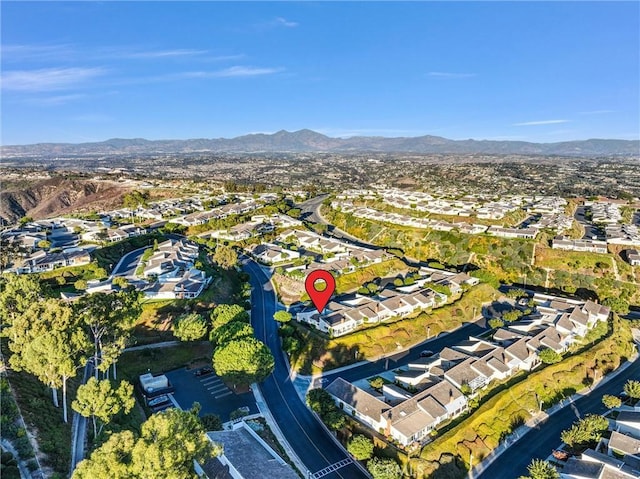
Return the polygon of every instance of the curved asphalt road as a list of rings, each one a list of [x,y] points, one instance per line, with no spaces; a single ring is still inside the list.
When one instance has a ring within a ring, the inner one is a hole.
[[[269,279],[256,263],[250,260],[242,262],[245,271],[249,273],[252,290],[252,323],[257,337],[271,349],[275,359],[274,372],[260,386],[265,401],[291,447],[309,470],[314,473],[330,465],[348,458],[345,453],[328,435],[313,415],[301,401],[289,377],[289,371],[284,359],[277,330],[277,323],[272,319],[276,309],[276,298]],[[330,478],[356,479],[368,477],[353,463],[323,477]]]
[[[484,479],[502,478],[506,479],[519,477],[527,474],[527,466],[534,458],[545,459],[551,454],[552,448],[561,444],[560,433],[577,420],[576,409],[582,418],[586,414],[603,414],[607,410],[603,405],[601,399],[604,394],[618,395],[622,390],[625,382],[629,379],[640,379],[640,358],[637,358],[631,366],[590,393],[577,400],[571,405],[560,410],[535,427],[507,450],[477,477]]]

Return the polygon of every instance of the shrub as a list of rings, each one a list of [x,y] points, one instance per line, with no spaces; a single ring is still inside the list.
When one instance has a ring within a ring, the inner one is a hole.
[[[355,435],[348,444],[347,449],[357,460],[365,460],[371,458],[373,453],[374,445],[370,439],[363,435]]]
[[[545,364],[554,364],[559,362],[563,359],[561,355],[555,351],[549,348],[545,348],[540,351],[538,355],[541,361]]]
[[[273,319],[280,323],[286,323],[292,320],[292,316],[290,312],[281,310],[276,312],[275,312],[273,316]]]
[[[222,422],[220,416],[213,414],[206,414],[199,418],[207,432],[208,431],[217,431],[222,430]]]
[[[622,402],[621,399],[615,396],[611,395],[605,395],[602,397],[602,401],[605,407],[609,409],[620,407]]]
[[[504,322],[502,319],[498,318],[493,318],[488,321],[489,326],[493,329],[497,329],[503,327],[505,323]]]
[[[368,471],[370,472],[374,479],[400,479],[402,476],[402,472],[398,464],[395,460],[388,458],[379,458],[375,457],[368,461],[367,466]]]
[[[377,376],[375,377],[370,379],[369,382],[370,386],[375,389],[380,390],[384,385],[384,380],[381,376]]]
[[[636,380],[628,380],[624,386],[624,392],[630,397],[634,399],[640,399],[640,381]]]

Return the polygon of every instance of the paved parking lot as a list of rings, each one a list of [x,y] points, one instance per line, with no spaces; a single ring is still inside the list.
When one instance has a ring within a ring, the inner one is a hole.
[[[199,402],[202,407],[200,415],[212,413],[219,415],[224,423],[228,421],[231,412],[241,407],[249,407],[250,414],[259,413],[252,392],[237,394],[227,387],[220,378],[213,373],[202,376],[195,376],[195,370],[183,368],[177,370],[164,373],[175,388],[174,397],[182,409],[189,409],[194,402]]]

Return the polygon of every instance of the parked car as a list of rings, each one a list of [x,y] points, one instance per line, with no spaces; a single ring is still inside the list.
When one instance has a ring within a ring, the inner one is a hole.
[[[151,407],[155,407],[160,405],[166,403],[170,402],[168,396],[166,395],[162,395],[148,400],[148,406]]]
[[[202,367],[195,371],[194,374],[197,377],[201,376],[205,376],[209,374],[213,373],[213,369],[209,367]]]
[[[425,358],[430,357],[434,355],[434,352],[430,350],[424,350],[420,352],[420,357],[421,357]]]

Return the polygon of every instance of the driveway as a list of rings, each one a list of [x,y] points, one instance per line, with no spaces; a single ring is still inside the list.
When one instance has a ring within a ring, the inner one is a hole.
[[[216,414],[220,416],[223,422],[229,421],[231,412],[241,407],[248,407],[251,414],[259,412],[252,392],[237,394],[227,387],[218,376],[213,373],[196,378],[194,369],[182,368],[164,373],[175,388],[174,397],[182,409],[189,409],[195,401],[201,404],[201,415],[208,414]]]

